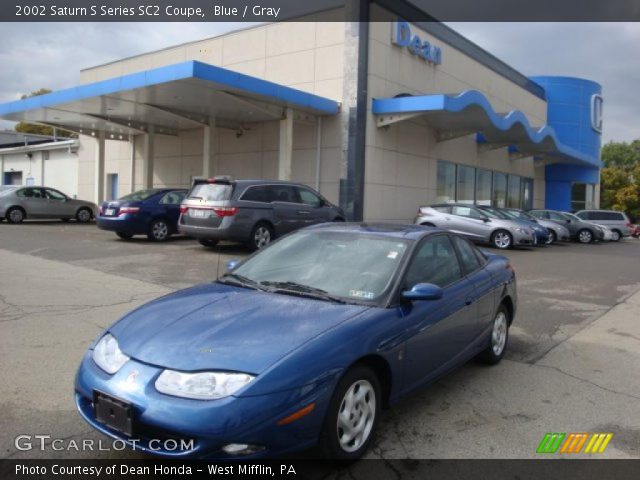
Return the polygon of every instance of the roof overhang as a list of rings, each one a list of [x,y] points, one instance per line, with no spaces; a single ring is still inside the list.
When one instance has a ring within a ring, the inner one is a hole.
[[[518,157],[531,156],[540,157],[548,163],[565,163],[594,168],[601,168],[600,160],[577,150],[559,141],[553,128],[549,126],[533,128],[523,112],[516,110],[504,114],[495,112],[487,98],[479,91],[468,91],[454,95],[443,94],[416,96],[406,96],[373,100],[373,114],[377,116],[377,123],[379,127],[410,119],[424,122],[437,131],[439,140],[445,140],[471,134],[478,133],[484,148],[496,148],[509,147],[510,154],[516,152]]]
[[[56,141],[31,145],[25,145],[9,147],[0,147],[0,154],[20,153],[38,151],[48,151],[62,149],[76,149],[79,145],[79,141],[76,139],[68,139],[70,140]]]
[[[219,67],[195,61],[189,61],[75,87],[21,100],[0,104],[0,119],[43,124],[90,135],[104,130],[111,138],[146,133],[152,125],[157,133],[175,134],[179,131],[200,127],[215,118],[216,124],[232,126],[284,118],[286,108],[292,107],[299,115],[317,116],[337,114],[340,108],[339,102]]]

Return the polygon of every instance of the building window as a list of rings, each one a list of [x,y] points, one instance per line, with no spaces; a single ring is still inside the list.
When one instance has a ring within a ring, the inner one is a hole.
[[[492,172],[488,170],[478,169],[476,171],[476,204],[481,205],[491,205],[492,197],[491,199],[492,187]]]
[[[456,168],[455,164],[443,161],[438,161],[437,170],[437,203],[447,203],[454,202],[456,197],[455,195],[456,179]]]
[[[533,208],[533,179],[529,178],[523,178],[522,183],[521,208],[525,210],[529,210]]]
[[[502,208],[506,208],[507,192],[507,177],[504,173],[494,172],[493,177],[493,192],[492,205],[495,207]]]
[[[507,208],[520,208],[521,190],[521,177],[513,175],[508,175],[508,183]]]
[[[458,164],[457,169],[456,198],[456,201],[460,203],[470,204],[474,204],[475,186],[475,168]]]

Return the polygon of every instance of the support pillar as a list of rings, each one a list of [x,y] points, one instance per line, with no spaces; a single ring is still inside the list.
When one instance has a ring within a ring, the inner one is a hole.
[[[105,171],[105,131],[100,131],[97,135],[97,148],[95,154],[95,177],[94,181],[95,195],[95,203],[100,204],[104,199]]]
[[[129,138],[131,150],[130,155],[130,193],[132,193],[136,190],[135,183],[136,179],[135,178],[135,161],[136,153],[135,149],[136,135],[130,135]]]
[[[216,134],[216,121],[215,117],[210,117],[207,125],[203,126],[203,152],[202,175],[205,178],[210,178],[214,176],[218,173],[217,158],[215,148],[217,139]]]
[[[279,137],[278,175],[278,180],[291,180],[292,176],[292,162],[293,140],[293,109],[289,107],[286,110],[284,119],[280,120]]]
[[[143,188],[148,189],[153,188],[154,159],[155,127],[152,125],[148,127],[148,132],[143,136],[144,140],[143,165],[143,179],[142,177]]]
[[[5,168],[4,159],[4,155],[0,155],[0,186],[3,185],[4,185],[4,179],[5,175],[4,174]]]

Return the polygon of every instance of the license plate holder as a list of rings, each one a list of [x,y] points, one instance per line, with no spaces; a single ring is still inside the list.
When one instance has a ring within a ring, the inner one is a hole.
[[[207,218],[209,215],[209,211],[205,209],[190,208],[189,211],[189,216],[195,218]]]
[[[129,436],[133,435],[133,408],[130,403],[99,391],[94,391],[93,400],[95,415],[97,421],[104,424],[108,427]]]
[[[115,209],[111,208],[109,208],[105,210],[105,216],[113,216],[115,213]]]

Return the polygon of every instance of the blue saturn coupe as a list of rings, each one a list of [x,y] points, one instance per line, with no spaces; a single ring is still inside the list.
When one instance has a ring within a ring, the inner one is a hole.
[[[431,227],[347,223],[317,225],[288,234],[240,263],[229,265],[229,270],[216,281],[172,293],[134,310],[103,332],[85,354],[75,380],[75,398],[80,415],[96,429],[137,449],[164,456],[224,459],[270,457],[318,445],[326,457],[352,460],[361,456],[370,444],[383,408],[475,357],[493,365],[503,358],[517,304],[515,273],[507,257],[482,251],[460,236]]]
[[[147,189],[134,192],[117,200],[103,202],[99,207],[96,223],[99,228],[115,232],[122,240],[129,240],[135,235],[146,235],[150,240],[159,242],[167,240],[171,235],[178,232],[177,224],[180,214],[180,204],[189,190],[184,189],[168,189]]]

